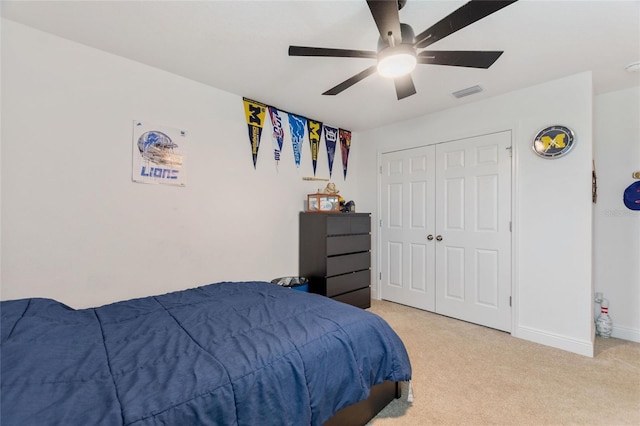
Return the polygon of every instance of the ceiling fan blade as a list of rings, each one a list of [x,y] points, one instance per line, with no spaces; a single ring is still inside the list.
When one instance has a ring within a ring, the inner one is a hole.
[[[429,64],[455,66],[487,69],[504,53],[501,51],[422,51],[417,56],[417,62],[420,64]]]
[[[406,75],[401,77],[394,78],[394,82],[398,100],[400,100],[416,93],[416,90],[410,73]]]
[[[518,0],[506,1],[472,0],[415,37],[415,47],[420,48],[424,48],[437,41],[444,38],[453,33],[513,3]]]
[[[289,56],[305,56],[328,57],[339,57],[362,58],[368,58],[377,59],[377,52],[372,51],[326,48],[299,46],[289,46]]]
[[[376,65],[372,65],[374,66],[369,67],[361,72],[348,79],[323,93],[323,95],[336,95],[340,93],[348,88],[372,74],[376,73]]]
[[[389,33],[392,33],[394,41],[394,45],[399,45],[402,41],[401,30],[398,9],[398,4],[397,0],[367,0],[367,3],[377,27],[382,40],[388,44],[388,37]]]

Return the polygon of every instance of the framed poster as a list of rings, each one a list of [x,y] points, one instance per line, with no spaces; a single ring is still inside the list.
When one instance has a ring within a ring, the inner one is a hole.
[[[132,180],[139,183],[185,186],[186,182],[185,158],[186,132],[180,129],[163,126],[140,121],[133,121],[133,140],[132,147],[133,151]]]

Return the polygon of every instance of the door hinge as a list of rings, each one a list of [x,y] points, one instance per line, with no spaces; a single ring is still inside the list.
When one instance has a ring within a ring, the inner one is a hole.
[[[512,304],[512,296],[510,296],[509,299],[509,305],[511,308]]]
[[[509,224],[509,231],[512,232],[512,221],[510,221]]]
[[[509,157],[512,157],[512,147],[510,146],[504,149],[508,150],[509,154]]]
[[[382,281],[382,272],[380,272],[379,275],[379,280]]]
[[[381,229],[383,225],[383,221],[381,218],[379,221],[379,226]]]
[[[381,175],[383,171],[383,167],[381,165],[379,168],[379,172]]]

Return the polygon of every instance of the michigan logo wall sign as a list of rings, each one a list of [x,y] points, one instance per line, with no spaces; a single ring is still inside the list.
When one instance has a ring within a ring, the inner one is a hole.
[[[532,147],[535,153],[544,158],[557,158],[567,154],[573,147],[575,143],[575,136],[573,131],[567,127],[559,125],[555,125],[543,129],[539,132],[534,139]]]

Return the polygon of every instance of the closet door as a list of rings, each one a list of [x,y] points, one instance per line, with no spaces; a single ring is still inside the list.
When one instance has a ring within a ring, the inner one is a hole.
[[[381,294],[384,299],[426,310],[433,311],[435,307],[434,237],[435,223],[434,213],[435,179],[434,156],[436,148],[432,145],[418,148],[382,154],[381,201],[381,266]]]
[[[506,331],[511,330],[511,235],[510,231],[511,211],[511,132],[503,132],[383,154],[381,171],[380,278],[382,299],[407,305]]]
[[[511,286],[511,162],[510,158],[511,132],[502,132],[436,145],[436,222],[437,234],[435,247],[436,271],[436,312],[445,315],[506,331],[511,330],[511,310],[510,306]]]

